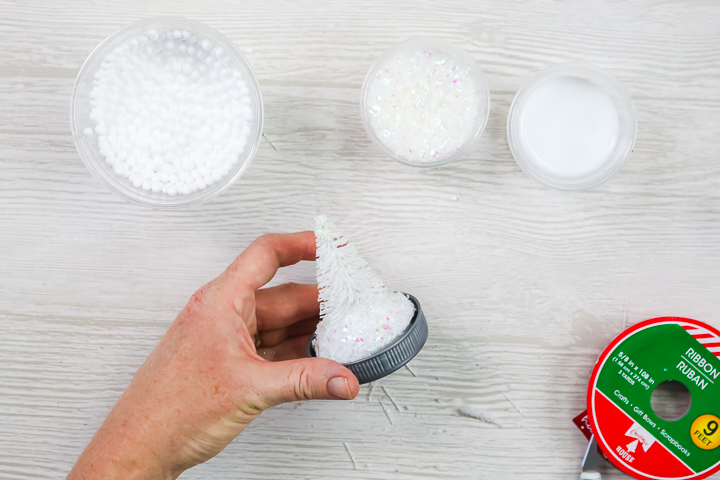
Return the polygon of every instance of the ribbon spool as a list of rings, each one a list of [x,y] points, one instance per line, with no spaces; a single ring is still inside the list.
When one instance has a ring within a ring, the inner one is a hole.
[[[662,317],[644,321],[624,331],[601,354],[593,370],[588,389],[588,409],[589,419],[599,445],[608,458],[621,470],[637,479],[658,480],[702,479],[720,470],[720,331],[700,321],[677,317]],[[682,418],[671,421],[662,419],[652,410],[651,397],[655,388],[665,381],[679,381],[689,390],[692,400],[689,410]]]

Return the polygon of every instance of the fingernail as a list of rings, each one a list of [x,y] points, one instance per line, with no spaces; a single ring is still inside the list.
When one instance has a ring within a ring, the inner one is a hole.
[[[349,388],[347,379],[344,377],[334,377],[329,380],[327,385],[328,391],[331,395],[339,398],[348,400],[353,399]]]

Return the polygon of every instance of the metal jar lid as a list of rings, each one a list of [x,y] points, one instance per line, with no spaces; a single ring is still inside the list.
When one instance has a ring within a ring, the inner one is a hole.
[[[366,384],[387,376],[404,366],[418,354],[428,339],[428,326],[419,302],[413,295],[403,293],[414,304],[415,313],[407,329],[395,342],[370,356],[354,362],[342,364],[356,376],[360,384]],[[309,357],[317,357],[311,342],[316,337],[313,335],[307,343],[307,352]]]

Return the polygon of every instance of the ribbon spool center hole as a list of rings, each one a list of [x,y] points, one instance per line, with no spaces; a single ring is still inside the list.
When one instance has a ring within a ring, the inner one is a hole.
[[[681,419],[689,412],[692,401],[692,397],[687,387],[681,382],[674,380],[668,380],[657,385],[653,391],[651,397],[651,407],[654,413],[663,420],[670,421],[676,421]]]

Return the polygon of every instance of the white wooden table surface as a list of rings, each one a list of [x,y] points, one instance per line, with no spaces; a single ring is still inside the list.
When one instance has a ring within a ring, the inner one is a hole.
[[[596,356],[620,330],[626,300],[628,325],[656,316],[683,315],[720,325],[720,5],[715,1],[636,0],[419,2],[219,1],[0,1],[0,479],[63,478],[132,377],[194,290],[217,274],[259,234],[310,229],[314,214],[325,213],[341,227],[391,287],[413,293],[422,303],[430,325],[430,342],[411,364],[418,377],[404,369],[380,382],[407,411],[394,413],[392,426],[379,406],[380,388],[370,403],[366,386],[353,403],[315,402],[285,405],[265,413],[219,456],[183,475],[189,479],[399,479],[422,478],[500,479],[577,478],[584,441],[570,419],[583,410],[587,380]],[[249,171],[223,195],[194,210],[165,213],[126,204],[95,181],[81,163],[70,135],[68,108],[72,85],[82,61],[103,38],[134,20],[169,13],[201,21],[227,35],[248,56],[263,91],[266,117],[264,131],[279,151],[264,141]],[[467,157],[446,168],[420,171],[387,159],[366,139],[357,103],[364,75],[379,54],[393,44],[422,34],[443,37],[469,51],[485,71],[491,88],[491,112],[487,130]],[[623,82],[635,100],[640,129],[633,155],[615,178],[590,192],[568,193],[548,189],[525,175],[512,159],[505,137],[506,114],[514,94],[532,72],[570,60],[585,60],[607,69]],[[503,429],[456,415],[462,403],[482,406],[501,420]],[[277,281],[313,282],[312,263],[283,271]],[[342,442],[348,442],[359,465],[355,471]],[[625,478],[606,464],[605,479]]]

